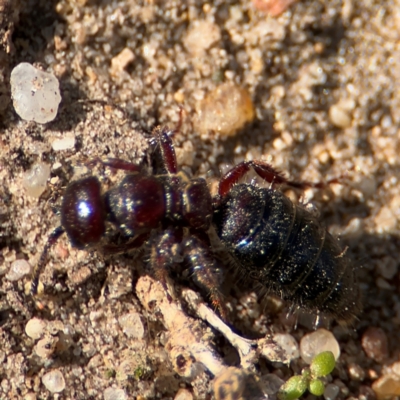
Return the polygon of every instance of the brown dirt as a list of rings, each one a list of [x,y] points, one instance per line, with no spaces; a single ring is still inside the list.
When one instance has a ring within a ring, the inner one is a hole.
[[[295,3],[287,12],[273,19],[256,10],[250,1],[150,0],[146,1],[30,0],[15,3],[11,12],[0,0],[0,32],[4,36],[0,43],[1,73],[5,78],[0,89],[0,176],[0,362],[0,399],[22,398],[101,399],[108,387],[122,388],[127,398],[173,398],[182,386],[199,399],[211,398],[211,376],[204,371],[194,378],[181,377],[175,372],[164,347],[168,332],[153,312],[144,309],[135,293],[135,284],[143,269],[142,258],[129,255],[102,259],[95,251],[83,252],[71,248],[64,237],[52,252],[42,279],[49,292],[45,311],[37,311],[23,289],[29,277],[11,283],[5,276],[13,260],[24,257],[34,266],[49,234],[59,221],[52,209],[60,203],[62,190],[73,175],[73,167],[90,157],[119,157],[138,162],[146,155],[148,133],[158,124],[176,125],[179,118],[178,105],[183,104],[184,120],[175,142],[180,165],[194,175],[206,177],[212,186],[225,168],[244,159],[264,158],[295,179],[320,180],[348,173],[345,183],[323,191],[306,191],[304,197],[317,205],[330,231],[341,238],[360,273],[364,310],[352,327],[331,326],[341,346],[342,355],[332,378],[341,389],[337,398],[373,399],[372,382],[388,372],[385,368],[399,360],[400,208],[399,162],[400,144],[400,1],[307,0]],[[20,120],[11,106],[8,83],[10,69],[24,60],[54,73],[59,79],[63,98],[57,118],[46,126]],[[214,134],[199,136],[194,128],[198,102],[221,82],[229,79],[249,90],[255,106],[256,119],[232,137],[221,138]],[[282,312],[264,316],[261,323],[244,316],[249,296],[237,289],[229,300],[231,308],[239,315],[233,325],[249,336],[289,330],[298,341],[310,329],[301,324],[296,331],[286,323]],[[40,159],[52,165],[52,183],[39,200],[27,196],[22,186],[23,173]],[[33,316],[57,323],[47,335],[57,339],[47,359],[36,355],[37,342],[26,335],[25,326]],[[363,352],[361,339],[368,326],[380,328],[388,339],[387,355],[376,361]],[[146,329],[143,338],[132,338],[121,330],[118,318],[129,313],[139,313]],[[42,376],[55,368],[61,371],[66,383],[64,391],[53,396],[41,383]],[[227,364],[234,365],[238,358],[223,338],[201,325]],[[185,40],[197,20],[206,20],[214,36],[200,43]],[[261,375],[272,372],[285,379],[301,367],[300,361],[290,368],[261,361],[257,367]],[[329,109],[338,103],[351,119],[344,129],[331,124]],[[77,139],[74,150],[53,151],[51,141],[71,134]]]

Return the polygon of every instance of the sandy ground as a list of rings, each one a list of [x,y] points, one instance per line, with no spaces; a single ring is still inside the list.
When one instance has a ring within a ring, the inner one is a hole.
[[[399,396],[400,378],[391,367],[400,357],[399,331],[400,189],[399,181],[400,123],[400,1],[307,0],[297,3],[275,19],[255,9],[250,1],[220,0],[208,3],[196,0],[134,1],[48,0],[0,1],[0,29],[1,39],[0,132],[0,250],[0,399],[176,398],[212,399],[210,373],[202,371],[195,377],[180,375],[170,359],[166,344],[170,333],[159,314],[144,306],[135,288],[145,269],[142,256],[102,257],[94,251],[78,251],[70,247],[65,237],[54,247],[42,278],[47,294],[45,309],[40,312],[23,290],[30,276],[11,282],[6,276],[14,260],[25,259],[34,266],[50,232],[60,221],[54,211],[60,204],[63,189],[82,160],[93,157],[121,157],[138,163],[146,155],[148,135],[157,124],[175,126],[179,119],[179,105],[183,106],[183,125],[174,139],[180,166],[195,176],[206,177],[212,187],[226,167],[246,159],[263,158],[295,179],[317,181],[347,174],[346,182],[321,191],[307,190],[301,197],[316,204],[325,223],[342,241],[359,272],[359,283],[363,296],[364,310],[352,326],[342,328],[333,323],[330,328],[340,343],[342,353],[331,379],[341,390],[337,398],[373,399],[372,382],[390,376]],[[22,121],[12,108],[9,83],[10,70],[23,60],[55,74],[59,80],[63,99],[56,120],[45,125]],[[224,81],[232,81],[249,92],[255,107],[255,120],[228,138],[203,131],[198,112],[200,99]],[[232,289],[227,297],[231,326],[245,337],[258,337],[275,332],[290,332],[298,341],[313,328],[300,322],[296,330],[285,318],[286,312],[269,301],[270,314],[248,315],[246,310],[259,307],[249,287]],[[40,199],[28,197],[22,185],[23,174],[39,161],[51,164],[51,182]],[[238,356],[223,336],[199,321],[199,329],[228,365],[238,365]],[[260,360],[255,367],[261,378],[270,372],[285,380],[304,366],[298,359],[289,366]],[[59,371],[66,386],[60,394],[50,393],[41,381],[49,371]],[[34,316],[47,323],[39,340],[26,335],[25,326]],[[375,350],[366,354],[367,327],[380,328]],[[55,139],[75,138],[75,148],[57,152],[51,147]],[[207,34],[193,37],[200,20]],[[110,179],[99,169],[102,182]]]

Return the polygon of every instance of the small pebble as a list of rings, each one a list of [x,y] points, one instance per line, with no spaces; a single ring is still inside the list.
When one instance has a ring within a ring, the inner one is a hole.
[[[299,346],[297,342],[294,338],[294,337],[289,334],[278,333],[273,336],[273,340],[281,347],[285,354],[285,356],[283,357],[281,362],[288,364],[289,363],[293,360],[299,358]]]
[[[123,331],[127,336],[132,338],[139,339],[143,338],[145,330],[139,313],[128,313],[119,317],[118,321]]]
[[[134,61],[135,57],[135,56],[131,49],[127,48],[124,48],[120,53],[111,60],[111,67],[110,71],[112,75],[116,75],[118,74],[127,67],[130,63]]]
[[[261,384],[264,392],[268,395],[274,395],[279,392],[280,387],[284,384],[284,380],[283,380],[276,375],[274,374],[265,374],[267,375],[261,377]]]
[[[41,194],[45,191],[46,187],[46,183],[50,176],[50,167],[48,164],[40,162],[41,163],[34,164],[31,169],[26,172],[23,177],[23,185],[28,195],[32,197],[39,198]]]
[[[22,119],[29,121],[34,121],[40,123],[46,123],[55,119],[61,99],[58,79],[51,73],[42,71],[34,67],[30,63],[23,62],[16,66],[11,73],[10,81],[13,103],[15,110]]]
[[[10,381],[7,379],[3,378],[0,383],[0,388],[1,388],[3,393],[6,393],[10,391]]]
[[[132,288],[132,282],[131,271],[126,269],[122,271],[114,271],[110,272],[108,280],[108,297],[114,299],[119,298],[131,292]]]
[[[208,94],[201,102],[197,110],[197,117],[195,126],[201,135],[206,136],[214,132],[218,133],[222,136],[232,136],[246,124],[254,119],[255,113],[252,100],[246,89],[237,85],[228,82],[219,86]]]
[[[391,365],[392,372],[400,378],[400,361],[396,362]]]
[[[386,333],[380,328],[374,327],[370,327],[363,333],[361,344],[364,350],[368,357],[374,360],[379,363],[381,363],[388,358],[389,354],[388,345],[388,341]]]
[[[54,337],[48,334],[44,336],[44,338],[38,341],[34,348],[35,353],[41,358],[44,359],[48,359],[54,354],[58,341],[58,337]]]
[[[329,110],[329,117],[332,124],[339,128],[343,129],[351,126],[352,121],[352,117],[350,111],[346,106],[341,103],[337,103],[337,104],[331,106]]]
[[[380,289],[385,290],[393,290],[392,286],[384,279],[382,277],[378,277],[375,281],[376,286]]]
[[[372,384],[372,388],[374,391],[378,399],[387,399],[395,397],[400,396],[400,378],[396,375],[391,374],[387,375],[384,375],[378,379]]]
[[[380,208],[380,210],[374,219],[374,221],[376,228],[376,232],[380,234],[385,233],[390,233],[394,232],[397,228],[400,218],[396,215],[398,211],[394,209],[389,205],[385,205]]]
[[[55,139],[52,143],[52,147],[54,151],[60,151],[64,150],[73,149],[75,146],[75,141],[76,143],[75,137],[71,136],[70,137],[66,137],[61,139]]]
[[[262,355],[272,362],[280,362],[288,364],[291,360],[299,357],[299,350],[298,345],[296,341],[291,335],[287,334],[275,334],[272,339],[272,342],[270,339],[261,341],[259,349]]]
[[[104,390],[104,400],[124,400],[128,399],[128,398],[124,390],[120,388],[115,388],[111,387]]]
[[[90,268],[86,266],[83,266],[80,268],[75,272],[71,273],[70,278],[71,282],[72,282],[77,285],[79,285],[86,281],[92,274],[91,270]]]
[[[185,389],[180,389],[177,393],[175,397],[174,396],[174,400],[193,400],[193,395],[189,390]]]
[[[334,400],[337,396],[339,393],[340,389],[337,385],[333,384],[328,384],[327,386],[326,384],[325,390],[323,395],[325,399],[326,400]]]
[[[252,0],[254,7],[259,10],[266,13],[271,16],[273,17],[277,17],[278,16],[288,9],[291,4],[297,1],[298,0]]]
[[[22,259],[18,260],[17,260],[12,263],[10,269],[6,275],[6,279],[10,281],[17,281],[24,277],[26,275],[30,274],[31,270],[31,266],[26,260]]]
[[[398,269],[398,260],[391,256],[384,256],[380,261],[377,266],[378,271],[381,276],[385,279],[391,280],[392,279],[397,275]]]
[[[36,340],[41,338],[44,332],[44,330],[47,324],[46,321],[40,319],[35,317],[35,318],[30,319],[27,323],[25,327],[25,331],[28,336],[33,339]]]
[[[352,379],[355,380],[363,381],[365,378],[365,371],[361,366],[357,364],[351,363],[348,367],[349,374]]]
[[[203,20],[204,21],[196,21],[191,25],[187,34],[184,40],[184,44],[186,48],[192,55],[196,56],[200,55],[221,39],[221,34],[219,26],[211,22]]]
[[[52,393],[58,393],[62,392],[65,388],[65,380],[62,373],[58,370],[54,370],[49,372],[42,377],[42,382],[47,389]]]
[[[324,351],[331,351],[337,361],[340,355],[340,350],[339,345],[336,339],[333,334],[325,329],[318,329],[316,331],[306,335],[301,339],[300,346],[300,355],[303,360],[308,364],[310,364],[313,358],[318,354]]]
[[[97,310],[90,311],[89,318],[93,325],[94,324],[101,319],[104,315],[104,311],[101,309]]]

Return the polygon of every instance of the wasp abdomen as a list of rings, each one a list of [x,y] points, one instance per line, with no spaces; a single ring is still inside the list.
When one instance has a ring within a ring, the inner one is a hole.
[[[315,311],[320,311],[347,319],[357,312],[358,304],[358,290],[354,290],[355,282],[355,274],[348,258],[343,256],[343,252],[338,243],[321,224],[315,216],[303,208],[292,203],[289,198],[279,191],[243,184],[234,186],[215,214],[215,222],[219,236],[228,250],[237,261],[238,268],[247,276],[254,279],[265,288],[300,307]]]

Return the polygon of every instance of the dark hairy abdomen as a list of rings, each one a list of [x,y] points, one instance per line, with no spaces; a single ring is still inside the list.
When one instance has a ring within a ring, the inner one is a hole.
[[[268,290],[291,302],[296,306],[314,311],[320,311],[347,320],[357,313],[359,306],[359,294],[355,279],[355,273],[350,260],[346,257],[338,242],[321,224],[315,216],[300,206],[296,206],[280,191],[242,184],[234,187],[215,213],[214,220],[219,237],[236,261],[239,268],[245,275],[251,277]]]

